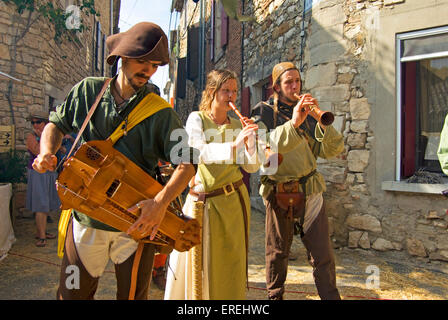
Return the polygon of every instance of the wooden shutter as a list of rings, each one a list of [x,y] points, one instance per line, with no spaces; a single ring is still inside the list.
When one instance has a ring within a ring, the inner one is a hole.
[[[197,26],[192,27],[188,30],[187,43],[187,78],[190,80],[194,80],[198,77],[199,73],[199,35],[200,28]]]
[[[177,98],[184,99],[186,95],[186,59],[188,58],[179,58],[178,61],[177,77],[176,88],[176,96]]]
[[[214,60],[214,56],[215,50],[214,52],[215,40],[215,35],[214,37],[215,31],[215,24],[216,26],[215,17],[215,6],[216,8],[215,1],[213,0],[211,2],[211,30],[210,34],[211,38],[210,45],[210,60],[212,61]]]
[[[220,46],[223,47],[228,44],[228,38],[229,22],[229,18],[226,13],[223,6],[222,7],[222,3],[220,7],[221,11],[221,42]]]
[[[249,116],[250,114],[250,88],[248,87],[246,87],[242,89],[241,98],[241,112],[243,116]]]
[[[266,102],[273,93],[272,82],[272,78],[270,75],[269,80],[269,82],[264,85],[263,84],[262,91],[262,100]]]
[[[402,113],[402,144],[401,148],[402,152],[402,160],[401,158],[402,168],[402,178],[411,176],[415,173],[416,167],[416,130],[417,126],[416,123],[417,107],[416,102],[417,98],[416,93],[416,82],[417,62],[408,62],[403,64],[402,80],[403,88],[402,96],[403,100]]]

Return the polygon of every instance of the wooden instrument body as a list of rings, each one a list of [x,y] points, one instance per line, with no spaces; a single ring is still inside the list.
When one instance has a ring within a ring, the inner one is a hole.
[[[95,140],[83,144],[72,157],[65,162],[63,171],[59,175],[57,183],[58,194],[62,204],[62,209],[73,208],[93,218],[119,230],[126,232],[131,225],[137,220],[140,214],[140,210],[135,214],[127,210],[140,201],[153,198],[163,187],[158,182],[125,156],[115,149],[110,141]],[[176,215],[176,208],[171,203],[158,230],[157,239],[149,240],[148,234],[130,234],[134,239],[142,241],[171,246],[180,251],[187,251],[200,242],[200,226],[197,220],[189,218],[181,213]]]

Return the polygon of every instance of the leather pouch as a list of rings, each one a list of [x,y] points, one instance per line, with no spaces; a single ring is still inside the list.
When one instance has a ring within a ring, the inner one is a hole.
[[[280,193],[275,193],[276,201],[278,206],[283,209],[287,211],[290,206],[293,207],[303,207],[304,205],[305,198],[305,194],[301,192],[278,192]]]

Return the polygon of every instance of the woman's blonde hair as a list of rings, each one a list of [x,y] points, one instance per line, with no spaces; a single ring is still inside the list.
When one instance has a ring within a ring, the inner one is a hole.
[[[225,69],[212,70],[212,71],[208,73],[207,78],[206,86],[202,94],[201,101],[199,105],[199,110],[208,112],[211,108],[211,104],[217,92],[225,82],[231,79],[237,80],[237,74],[231,70]]]

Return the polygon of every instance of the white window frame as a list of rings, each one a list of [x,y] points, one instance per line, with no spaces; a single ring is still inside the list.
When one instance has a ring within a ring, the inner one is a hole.
[[[410,56],[405,58],[401,57],[402,41],[412,39],[429,36],[433,36],[441,34],[448,33],[448,25],[443,27],[433,28],[425,30],[415,31],[399,34],[396,35],[396,107],[397,118],[396,127],[397,128],[396,135],[396,139],[397,143],[396,148],[396,174],[395,181],[401,181],[401,160],[402,156],[401,152],[402,142],[401,136],[402,130],[402,113],[401,84],[402,80],[401,77],[402,71],[401,64],[402,62],[417,61],[425,59],[448,57],[448,51],[439,52],[423,55]]]

